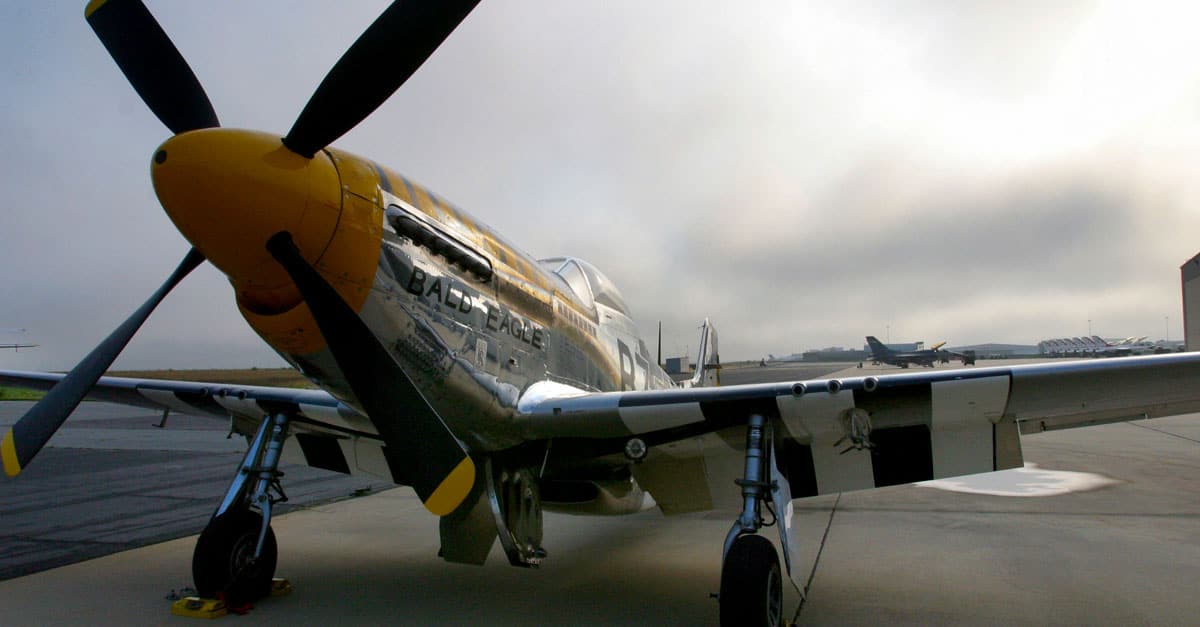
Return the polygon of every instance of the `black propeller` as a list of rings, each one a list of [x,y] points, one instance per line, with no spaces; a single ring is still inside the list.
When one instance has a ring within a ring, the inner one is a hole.
[[[177,49],[140,0],[91,0],[84,11],[86,19],[136,91],[155,115],[175,134],[197,129],[219,127],[219,121],[200,83]],[[188,274],[206,259],[193,247],[167,280],[144,303],[61,380],[6,433],[0,445],[0,453],[6,473],[11,476],[19,474],[45,445],[115,359],[165,296]]]
[[[154,18],[140,0],[91,0],[85,11],[86,19],[136,91],[151,110],[174,134],[196,129],[219,127],[218,119],[204,90],[185,60]]]
[[[4,437],[0,449],[6,473],[15,477],[33,458],[53,435],[90,389],[116,358],[132,337],[166,295],[189,273],[204,261],[204,256],[193,247],[168,279],[127,319],[91,352],[18,421]]]
[[[417,70],[477,4],[479,0],[397,0],[384,11],[347,51],[320,84],[283,141],[290,150],[309,158],[351,129],[376,109]]]
[[[455,510],[474,487],[475,467],[464,448],[363,321],[302,256],[288,233],[279,233],[268,242],[268,251],[282,264],[300,290],[349,385],[378,426],[389,450],[389,456],[431,511],[442,516]],[[479,0],[397,0],[364,32],[325,77],[283,141],[290,150],[309,158],[368,116],[414,73],[475,6]],[[220,125],[205,91],[184,59],[140,0],[91,0],[84,13],[89,23],[147,106],[175,134]],[[9,475],[17,475],[50,438],[166,294],[205,258],[193,248],[169,279],[137,311],[96,348],[9,431],[0,444],[0,456]]]
[[[301,255],[289,232],[280,232],[267,242],[267,250],[284,267],[299,289],[348,384],[378,429],[387,446],[389,463],[397,465],[403,480],[409,481],[428,510],[438,515],[446,515],[454,511],[473,488],[475,475],[474,464],[461,444],[376,336],[336,291]]]

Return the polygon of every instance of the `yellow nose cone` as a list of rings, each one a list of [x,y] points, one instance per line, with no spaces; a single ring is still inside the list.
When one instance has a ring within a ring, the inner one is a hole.
[[[340,184],[336,168],[324,152],[319,152],[310,160],[285,149],[278,136],[258,132],[217,128],[180,133],[163,143],[155,154],[152,166],[153,185],[162,205],[179,230],[205,257],[231,279],[243,307],[261,313],[284,311],[303,300],[287,274],[265,249],[266,240],[279,231],[289,231],[305,259],[315,265],[333,237],[342,208]]]

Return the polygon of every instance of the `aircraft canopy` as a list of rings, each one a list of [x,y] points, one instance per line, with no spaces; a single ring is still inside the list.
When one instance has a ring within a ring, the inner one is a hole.
[[[540,264],[561,278],[584,304],[590,307],[594,302],[616,310],[626,316],[630,316],[628,308],[616,285],[593,265],[581,259],[570,257],[556,257],[539,260]]]

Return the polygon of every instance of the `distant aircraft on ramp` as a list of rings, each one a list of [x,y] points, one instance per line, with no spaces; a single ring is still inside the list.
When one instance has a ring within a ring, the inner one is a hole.
[[[902,368],[908,368],[912,363],[932,368],[938,359],[938,350],[934,349],[926,349],[910,351],[897,351],[890,348],[873,336],[867,336],[866,340],[872,352],[871,359],[875,362],[896,365]]]

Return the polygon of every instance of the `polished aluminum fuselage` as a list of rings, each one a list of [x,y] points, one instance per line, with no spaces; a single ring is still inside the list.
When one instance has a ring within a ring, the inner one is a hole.
[[[589,392],[663,388],[675,385],[651,357],[632,320],[622,311],[579,297],[561,278],[458,209],[400,176],[375,167],[380,176],[377,198],[383,210],[383,234],[373,286],[359,313],[455,434],[473,451],[494,451],[521,445],[527,438],[515,417],[519,398],[532,384],[548,381]],[[357,403],[327,348],[306,355],[280,351],[284,357],[320,386],[353,406]],[[402,225],[418,225],[420,236]],[[480,272],[479,262],[487,263],[488,272]]]

